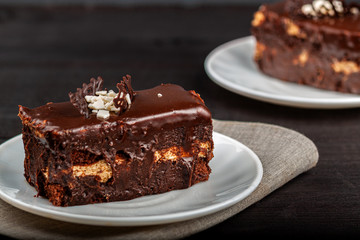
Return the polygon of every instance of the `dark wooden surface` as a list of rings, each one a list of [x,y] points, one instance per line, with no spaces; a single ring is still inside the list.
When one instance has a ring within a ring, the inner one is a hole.
[[[177,83],[188,89],[194,89],[200,93],[216,119],[261,122],[274,124],[293,129],[307,136],[317,145],[320,156],[318,166],[298,177],[239,214],[207,230],[190,237],[194,239],[221,234],[225,237],[234,236],[284,235],[288,236],[311,235],[360,236],[360,109],[330,110],[317,110],[299,109],[279,106],[253,100],[232,93],[216,85],[209,79],[204,71],[203,62],[208,53],[222,43],[248,35],[251,18],[257,7],[223,6],[201,7],[153,7],[103,8],[81,7],[0,7],[0,143],[20,133],[21,127],[17,116],[18,104],[33,107],[50,102],[66,101],[68,92],[74,90],[91,77],[100,75],[105,79],[106,87],[111,88],[120,77],[128,73],[132,75],[134,88],[138,90],[148,88],[161,83]]]

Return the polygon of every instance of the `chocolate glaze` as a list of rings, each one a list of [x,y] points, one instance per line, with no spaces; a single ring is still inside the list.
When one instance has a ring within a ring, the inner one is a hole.
[[[252,28],[252,33],[256,38],[257,42],[265,46],[261,59],[256,59],[256,63],[263,72],[273,77],[284,80],[312,86],[329,90],[360,94],[360,88],[359,73],[355,73],[345,76],[341,73],[335,73],[331,67],[334,60],[341,61],[350,61],[360,65],[360,14],[331,17],[326,17],[314,19],[293,15],[286,7],[286,0],[272,4],[262,5],[259,10],[265,17],[265,21],[261,24]],[[289,20],[297,26],[305,37],[292,36],[287,33],[285,21]],[[293,61],[304,50],[308,51],[309,57],[304,66],[294,64]]]
[[[178,122],[181,117],[186,121],[199,114],[205,118],[211,118],[210,113],[200,98],[194,93],[186,91],[181,87],[173,84],[164,84],[147,90],[137,91],[130,109],[119,115],[114,113],[106,122],[112,123],[121,121],[132,126],[136,123],[142,123],[146,125],[154,123],[160,118],[166,118],[171,115],[166,121]],[[104,121],[96,118],[96,114],[92,114],[90,119],[84,118],[70,102],[64,102],[62,103],[52,103],[33,109],[22,107],[20,114],[27,118],[30,118],[34,125],[38,124],[43,125],[42,132],[57,130],[66,130],[77,131],[85,126],[102,125]],[[42,124],[45,119],[46,123]]]
[[[41,195],[51,198],[44,186],[44,182],[41,170],[48,167],[49,182],[69,192],[67,186],[70,182],[73,187],[71,193],[54,203],[61,206],[130,199],[139,196],[188,187],[197,182],[206,180],[209,174],[199,177],[199,173],[195,174],[196,164],[203,166],[209,173],[210,169],[206,163],[212,158],[212,129],[211,114],[199,96],[194,91],[186,91],[180,86],[169,84],[164,84],[152,89],[137,91],[132,102],[130,109],[120,115],[112,113],[108,120],[98,120],[95,114],[91,114],[89,118],[85,118],[70,102],[52,103],[33,109],[20,106],[19,115],[24,124],[23,135],[26,154],[25,165],[25,176],[30,183],[36,187]],[[96,181],[87,179],[75,180],[70,178],[67,169],[80,161],[84,164],[90,163],[87,159],[97,160],[104,159],[108,162],[113,170],[113,176],[110,182],[101,185]],[[194,154],[177,162],[173,170],[165,171],[165,163],[154,165],[153,157],[154,151],[167,148],[172,146],[180,146],[186,151]],[[196,141],[210,141],[211,149],[204,160],[194,158],[200,150],[195,146]],[[165,183],[180,173],[188,179],[178,183],[174,180],[168,187]],[[117,155],[127,159],[128,163],[124,166],[117,165],[114,161]],[[84,192],[88,193],[90,184],[93,191],[93,197],[84,197]],[[81,158],[81,153],[85,153],[86,157],[82,161],[73,157]],[[164,178],[165,184],[158,180]],[[157,173],[162,169],[163,174]]]

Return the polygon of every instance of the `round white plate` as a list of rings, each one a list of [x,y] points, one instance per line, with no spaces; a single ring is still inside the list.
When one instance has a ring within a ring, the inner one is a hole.
[[[347,94],[323,90],[311,87],[283,81],[270,77],[260,72],[253,60],[253,55],[255,47],[255,39],[251,36],[231,41],[220,46],[213,50],[207,57],[204,64],[206,73],[214,82],[228,90],[247,97],[276,104],[304,108],[319,108],[328,109],[345,108],[360,107],[360,96],[352,94]]]
[[[254,152],[239,142],[221,134],[214,132],[213,136],[214,142],[214,157],[210,162],[212,172],[208,181],[194,185],[190,188],[161,194],[141,197],[133,200],[68,207],[54,207],[47,199],[40,197],[35,197],[36,193],[35,189],[28,184],[23,175],[23,168],[24,154],[21,134],[7,141],[0,146],[0,196],[3,200],[16,207],[35,214],[54,219],[71,222],[94,225],[117,226],[139,226],[169,223],[200,217],[226,208],[242,200],[255,190],[261,180],[263,172],[261,162]]]

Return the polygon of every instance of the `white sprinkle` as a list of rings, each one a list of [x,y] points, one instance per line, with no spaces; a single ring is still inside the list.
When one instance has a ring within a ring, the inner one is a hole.
[[[112,102],[113,101],[113,97],[105,96],[100,96],[101,99],[105,102]]]
[[[97,98],[95,102],[92,104],[90,104],[89,103],[89,108],[98,109],[98,110],[106,108],[105,107],[104,102],[101,98]],[[93,106],[91,107],[90,105],[91,105]]]
[[[101,91],[96,91],[96,93],[94,94],[99,95],[106,95],[107,93],[107,91],[105,90]]]
[[[161,95],[163,94],[159,93],[156,95],[160,98],[163,96]]]
[[[113,106],[111,106],[109,111],[118,112],[120,111],[120,108],[116,108],[116,107],[112,105]]]
[[[129,94],[127,94],[126,93],[125,98],[127,101],[130,109],[131,102],[131,99]]]
[[[313,8],[311,4],[306,4],[302,6],[301,10],[304,15],[309,15],[316,16],[316,13]]]
[[[328,9],[324,7],[322,7],[319,9],[321,14],[326,15],[328,11]]]
[[[332,1],[333,4],[336,12],[343,13],[344,11],[343,5],[341,1]]]
[[[92,95],[85,96],[85,99],[88,103],[88,107],[91,109],[93,113],[97,113],[97,117],[102,119],[106,119],[110,117],[110,111],[114,112],[118,112],[122,109],[115,107],[114,101],[113,101],[116,96],[117,98],[118,93],[115,93],[112,89],[107,92],[108,91],[104,90],[102,91],[98,91],[96,92],[96,96],[92,96]],[[125,99],[130,107],[131,103],[131,99],[129,94],[125,94]],[[125,93],[124,92],[120,92],[120,98],[123,98]]]
[[[88,95],[86,97],[85,95],[85,99],[87,102],[91,102],[94,97],[95,96]]]
[[[328,1],[324,1],[323,3],[323,7],[327,9],[328,10],[334,9],[333,8],[332,4]]]
[[[330,16],[332,17],[336,15],[336,13],[341,14],[343,14],[344,10],[344,7],[342,1],[336,0],[328,1],[330,0],[315,0],[310,4],[306,4],[301,7],[301,10],[304,15],[308,16],[310,15],[314,17],[321,16]]]
[[[110,112],[106,110],[101,110],[103,109],[99,110],[98,110],[97,114],[97,118],[100,118],[105,120],[109,118],[110,116]]]
[[[109,90],[108,95],[108,96],[113,98],[116,97],[117,94],[112,90]]]
[[[350,10],[350,12],[354,15],[360,14],[359,13],[359,9],[355,7],[352,7]]]
[[[112,102],[109,102],[105,103],[104,109],[105,107],[105,109],[110,111],[112,104]]]
[[[335,16],[335,11],[331,9],[331,10],[328,11],[328,15],[333,16],[331,17]]]
[[[314,0],[312,4],[315,11],[318,12],[319,12],[324,5],[325,1],[323,0]]]

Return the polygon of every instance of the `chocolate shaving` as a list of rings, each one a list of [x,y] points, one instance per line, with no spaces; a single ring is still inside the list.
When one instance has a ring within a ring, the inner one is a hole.
[[[87,101],[85,100],[85,96],[90,95],[94,96],[96,92],[102,90],[103,86],[103,79],[100,77],[96,78],[98,79],[92,78],[90,79],[90,83],[88,84],[83,83],[82,88],[77,88],[77,91],[74,93],[70,92],[69,95],[70,101],[73,105],[73,106],[79,110],[80,114],[84,115],[87,118],[89,118],[90,110],[89,110]]]
[[[125,75],[127,76],[124,76],[122,81],[116,85],[119,90],[119,92],[117,96],[113,99],[115,107],[120,108],[119,114],[125,111],[130,108],[131,104],[131,100],[132,101],[134,96],[134,92],[131,85],[131,76],[129,75]]]

